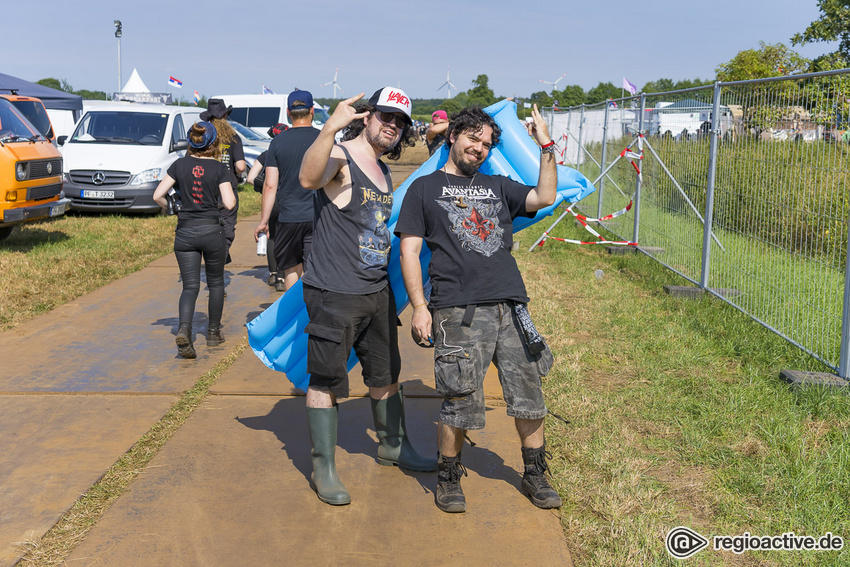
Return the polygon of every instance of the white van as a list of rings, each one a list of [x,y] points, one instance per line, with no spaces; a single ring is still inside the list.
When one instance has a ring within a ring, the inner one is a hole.
[[[158,213],[161,209],[152,197],[155,189],[171,164],[186,153],[188,128],[200,119],[201,108],[118,102],[99,102],[89,105],[70,137],[62,136],[58,141],[64,160],[64,195],[71,199],[71,209],[85,211]]]
[[[222,99],[226,106],[233,106],[229,119],[246,126],[259,133],[266,134],[269,128],[276,124],[281,123],[291,126],[286,113],[288,95],[274,94],[266,94],[264,95],[219,95],[211,98]],[[319,104],[314,102],[314,117],[313,126],[320,130],[329,117],[328,112]]]

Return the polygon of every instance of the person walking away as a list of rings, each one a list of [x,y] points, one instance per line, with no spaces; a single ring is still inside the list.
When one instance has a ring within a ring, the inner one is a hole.
[[[444,396],[440,412],[438,481],[434,501],[440,510],[453,513],[466,511],[466,501],[460,483],[465,470],[460,459],[466,431],[485,428],[484,376],[491,361],[497,368],[509,417],[513,417],[520,439],[524,470],[521,489],[538,508],[560,508],[561,499],[548,482],[543,423],[547,412],[540,379],[549,372],[554,359],[543,339],[536,331],[526,308],[529,299],[518,267],[511,254],[514,217],[531,215],[556,201],[557,181],[554,146],[543,119],[534,104],[528,129],[542,149],[538,185],[531,188],[503,176],[484,175],[478,169],[500,139],[500,127],[479,107],[469,107],[453,115],[447,132],[448,160],[443,168],[415,180],[407,190],[395,229],[400,238],[402,275],[414,310],[411,325],[414,338],[434,341],[436,389]],[[432,252],[429,269],[431,287],[430,308],[425,298],[419,257],[424,240]]]
[[[337,442],[338,398],[348,397],[347,359],[353,347],[361,364],[363,379],[368,386],[374,422],[379,442],[377,462],[416,471],[436,471],[436,460],[419,456],[408,439],[402,391],[398,384],[401,365],[399,353],[396,308],[387,273],[391,237],[387,225],[392,210],[393,186],[388,168],[379,158],[398,159],[404,147],[416,144],[411,119],[411,101],[402,90],[388,87],[377,90],[364,108],[352,106],[364,93],[341,101],[303,158],[299,177],[302,187],[316,192],[313,246],[304,268],[303,291],[309,317],[307,370],[311,377],[306,399],[313,468],[312,483],[320,500],[333,505],[345,505],[352,501],[335,468],[335,451]],[[343,142],[334,144],[334,135],[345,127]]]
[[[192,325],[197,297],[200,290],[200,266],[203,258],[209,291],[207,341],[207,346],[217,346],[225,341],[221,328],[224,298],[224,267],[227,254],[227,243],[219,206],[221,202],[227,210],[235,208],[236,201],[227,167],[217,160],[221,151],[215,127],[210,122],[200,122],[192,126],[187,137],[189,146],[186,156],[178,159],[168,168],[167,173],[154,192],[154,200],[165,209],[168,204],[167,195],[176,185],[176,194],[171,196],[176,202],[178,220],[175,233],[174,250],[180,272],[183,287],[179,302],[179,324],[175,342],[182,358],[197,358],[193,340]]]
[[[255,230],[255,240],[263,233],[270,235],[274,225],[274,248],[279,272],[283,272],[283,278],[276,283],[276,289],[284,292],[293,286],[303,274],[304,262],[310,253],[313,235],[314,192],[303,188],[299,180],[299,173],[304,155],[319,135],[319,131],[312,126],[314,113],[312,94],[308,91],[296,90],[289,94],[287,101],[287,114],[292,127],[273,139],[268,152],[260,222]],[[273,213],[274,203],[278,204],[279,213]]]
[[[233,192],[237,199],[236,206],[229,210],[225,210],[222,215],[227,241],[227,250],[226,263],[231,263],[230,249],[235,238],[235,227],[237,223],[239,177],[245,172],[246,168],[243,146],[241,140],[229,123],[228,117],[233,107],[225,105],[222,99],[213,98],[209,100],[207,110],[200,114],[200,120],[211,122],[216,129],[221,149],[220,159],[228,168],[230,173]]]
[[[276,232],[277,223],[269,223],[267,251],[266,255],[269,272],[268,285],[275,286],[278,291],[284,291],[282,284],[277,283],[283,278],[279,278],[277,262],[274,247],[274,240]],[[266,158],[268,154],[268,150],[262,152],[257,158],[246,176],[246,182],[254,186],[255,191],[262,194],[265,180],[265,174]],[[268,134],[272,139],[278,134],[286,130],[289,127],[281,122],[269,128]],[[271,213],[271,218],[276,218],[279,214],[278,202],[275,200],[272,206]]]

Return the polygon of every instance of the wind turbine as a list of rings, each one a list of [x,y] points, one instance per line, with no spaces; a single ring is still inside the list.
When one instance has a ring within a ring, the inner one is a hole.
[[[540,79],[540,83],[541,82],[545,84],[552,85],[553,94],[554,94],[555,88],[558,82],[560,82],[566,75],[566,73],[553,82],[551,82]]]
[[[337,97],[337,89],[344,94],[344,90],[340,87],[337,81],[339,68],[337,66],[333,80],[325,83],[320,86],[322,87],[330,85],[333,85],[333,98],[336,99]]]
[[[436,89],[438,91],[444,87],[448,88],[447,89],[447,95],[446,99],[451,98],[451,88],[458,90],[456,86],[452,83],[451,83],[449,75],[449,71],[447,68],[447,77],[446,82]]]

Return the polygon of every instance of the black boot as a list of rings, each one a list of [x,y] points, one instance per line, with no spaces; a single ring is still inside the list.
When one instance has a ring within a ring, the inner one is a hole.
[[[450,457],[440,456],[438,460],[438,482],[435,494],[435,502],[438,508],[443,511],[449,513],[461,513],[466,511],[466,501],[460,483],[461,479],[461,475],[467,476],[466,470],[461,463],[461,456],[460,453],[455,457]]]
[[[186,323],[181,323],[179,326],[175,341],[178,348],[178,352],[181,357],[189,359],[193,359],[196,358],[196,353],[193,345],[191,324]]]
[[[562,501],[558,494],[550,484],[545,474],[548,469],[546,458],[552,458],[543,445],[539,448],[521,448],[524,466],[524,473],[521,486],[522,493],[529,497],[533,504],[539,508],[548,509],[561,507]]]
[[[206,339],[207,346],[217,346],[225,342],[225,340],[222,329],[220,324],[216,326],[212,325],[211,324],[208,328]]]
[[[312,484],[315,489],[320,500],[331,505],[347,505],[352,501],[345,487],[339,479],[335,466],[335,453],[337,441],[338,407],[330,408],[307,408],[308,426],[312,448],[311,454],[313,467]]]
[[[403,393],[401,386],[396,394],[384,400],[371,399],[374,422],[379,443],[377,458],[378,463],[385,466],[396,465],[405,470],[429,472],[437,470],[437,463],[436,459],[424,457],[418,454],[411,444],[406,430]]]

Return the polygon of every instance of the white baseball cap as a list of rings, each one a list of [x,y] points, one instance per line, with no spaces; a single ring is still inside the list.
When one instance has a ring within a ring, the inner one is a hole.
[[[385,112],[395,113],[400,112],[406,117],[409,124],[412,124],[411,113],[412,105],[411,101],[404,91],[398,88],[390,87],[385,87],[375,92],[369,100],[369,105],[374,107],[378,110]]]

